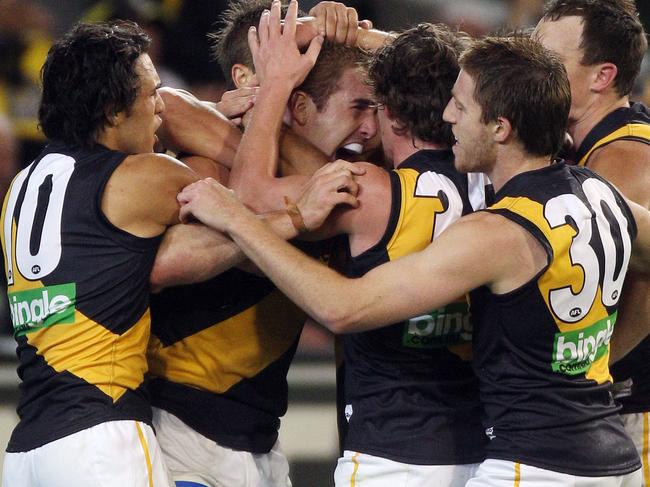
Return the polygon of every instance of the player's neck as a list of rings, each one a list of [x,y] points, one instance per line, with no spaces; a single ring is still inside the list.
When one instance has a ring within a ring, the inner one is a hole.
[[[412,155],[421,150],[442,150],[450,148],[443,144],[439,144],[428,142],[407,135],[396,138],[394,142],[393,152],[393,156],[392,158],[394,167],[398,167],[402,162]]]
[[[577,150],[590,132],[600,121],[610,113],[619,108],[625,107],[629,107],[629,96],[624,97],[612,96],[608,97],[599,98],[585,109],[583,113],[579,115],[578,120],[570,120],[568,130],[573,140],[573,147]]]
[[[549,166],[552,160],[551,155],[543,156],[539,156],[530,154],[518,148],[501,148],[494,164],[486,173],[493,185],[495,191],[499,191],[509,180],[519,174]]]

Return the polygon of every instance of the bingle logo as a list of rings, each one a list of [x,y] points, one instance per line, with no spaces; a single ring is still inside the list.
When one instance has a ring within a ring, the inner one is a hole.
[[[611,337],[613,333],[617,314],[615,313],[587,327],[574,331],[559,333],[555,335],[553,358],[551,365],[553,371],[569,375],[576,375],[586,372],[594,361],[599,359],[607,353]]]
[[[76,295],[76,287],[74,283],[52,286],[17,292],[8,293],[11,316],[15,335],[22,335],[55,324],[70,324],[74,322]]]

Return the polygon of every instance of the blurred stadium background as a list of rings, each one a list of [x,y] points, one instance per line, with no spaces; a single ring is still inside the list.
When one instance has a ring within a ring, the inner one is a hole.
[[[36,118],[39,96],[39,71],[51,42],[78,21],[100,21],[115,18],[134,19],[146,28],[154,40],[152,56],[165,85],[186,88],[201,98],[218,101],[224,89],[222,74],[217,65],[209,60],[206,33],[212,29],[221,12],[228,4],[228,0],[0,0],[0,197],[4,194],[13,175],[32,160],[43,146],[44,140],[37,127]],[[282,421],[280,440],[291,462],[294,487],[325,487],[333,484],[332,475],[338,453],[335,410],[335,375],[332,337],[322,329],[310,327],[305,330],[297,356],[289,375],[290,397],[289,411]],[[357,8],[360,18],[369,18],[381,30],[400,30],[422,21],[445,22],[475,35],[518,28],[524,29],[534,26],[540,15],[544,0],[351,0],[346,4]],[[17,418],[15,408],[19,394],[15,350],[4,292],[0,292],[0,474],[4,449]],[[633,97],[648,104],[650,100],[650,59],[644,67]],[[650,19],[650,2],[637,0],[637,5],[647,31]],[[307,12],[317,1],[305,0],[299,4]]]

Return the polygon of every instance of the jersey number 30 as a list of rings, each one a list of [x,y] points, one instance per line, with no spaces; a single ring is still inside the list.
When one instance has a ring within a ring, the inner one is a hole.
[[[590,178],[583,183],[582,188],[589,205],[574,194],[566,194],[558,196],[548,201],[544,209],[544,216],[553,229],[567,224],[570,219],[574,221],[572,225],[577,232],[573,239],[569,252],[572,265],[580,267],[584,276],[581,289],[574,293],[570,285],[551,290],[549,297],[551,307],[556,316],[563,321],[571,323],[581,320],[590,310],[595,300],[600,284],[602,304],[607,307],[613,306],[618,302],[630,256],[632,244],[627,220],[611,188],[598,179]],[[602,248],[602,259],[597,254],[596,247]],[[594,215],[596,226],[592,225]]]

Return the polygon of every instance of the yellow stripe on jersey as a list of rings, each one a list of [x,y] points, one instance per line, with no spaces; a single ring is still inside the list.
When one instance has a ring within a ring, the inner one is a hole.
[[[632,137],[650,140],[650,125],[642,123],[630,123],[609,134],[598,141],[581,159],[578,164],[581,166],[585,166],[589,158],[593,152],[602,146],[621,138]]]
[[[223,393],[245,378],[252,378],[283,355],[299,335],[306,316],[279,291],[275,290],[259,303],[230,318],[191,335],[165,348],[157,337],[153,336],[148,350],[150,371],[155,375],[176,383],[192,386],[214,393]]]
[[[115,402],[129,389],[136,389],[142,384],[147,368],[145,355],[150,333],[150,313],[148,309],[128,331],[120,335],[113,332],[86,316],[78,310],[74,310],[74,317],[69,323],[55,324],[25,333],[27,343],[35,348],[38,355],[42,356],[46,363],[59,373],[66,371],[98,388]],[[31,290],[46,289],[41,281],[28,281],[17,271],[14,275],[14,284],[9,287],[9,293],[23,292]]]
[[[75,315],[75,323],[70,325],[54,325],[26,335],[29,344],[34,346],[47,363],[59,373],[67,371],[93,385],[112,398],[114,403],[129,389],[134,390],[142,384],[147,367],[145,353],[150,333],[150,315],[148,309],[137,323],[121,335],[114,333],[84,316],[78,310]]]
[[[567,323],[554,314],[550,302],[550,294],[552,290],[570,286],[573,293],[577,294],[583,287],[585,279],[583,268],[572,263],[570,253],[570,244],[577,233],[569,223],[552,228],[544,216],[544,205],[525,197],[505,197],[490,208],[497,209],[506,209],[523,217],[539,229],[546,238],[551,246],[553,254],[552,262],[543,274],[537,280],[538,287],[548,309],[560,332],[575,332],[586,328],[602,320],[606,319],[609,315],[601,300],[601,290],[599,286],[591,309],[580,319],[573,323]],[[592,363],[585,374],[586,378],[594,380],[599,383],[611,381],[608,365],[609,355],[609,345],[607,345],[607,352]]]
[[[437,214],[442,213],[447,209],[439,197],[429,195],[421,197],[414,196],[418,177],[422,174],[413,168],[397,169],[395,173],[399,176],[402,197],[400,210],[396,227],[390,240],[386,246],[390,260],[396,259],[405,255],[419,251],[426,247],[432,239]],[[414,221],[419,223],[413,225]]]

